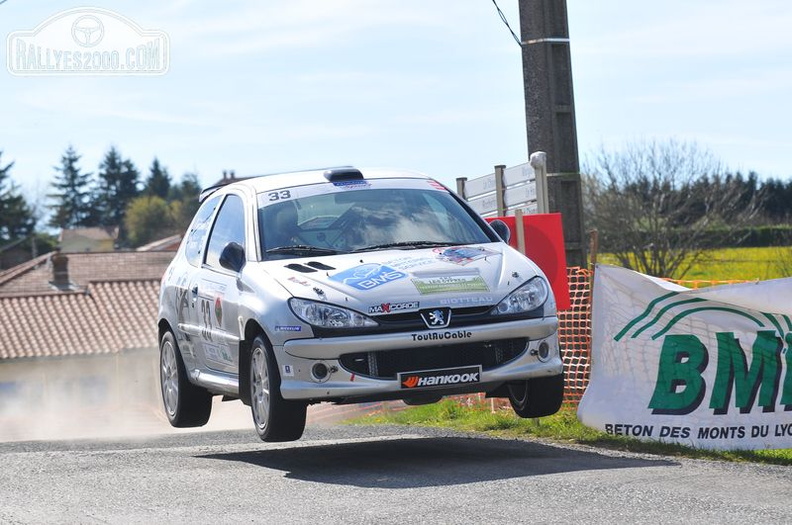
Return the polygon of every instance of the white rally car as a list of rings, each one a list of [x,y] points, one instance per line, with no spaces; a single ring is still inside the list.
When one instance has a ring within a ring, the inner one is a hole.
[[[250,406],[257,433],[265,441],[299,440],[304,430],[307,404],[322,402],[353,403],[400,399],[409,404],[432,403],[447,395],[484,392],[489,396],[509,398],[516,413],[525,418],[555,414],[562,401],[564,384],[558,344],[555,300],[543,272],[530,260],[507,245],[508,230],[500,220],[490,226],[453,193],[435,180],[413,172],[348,167],[256,177],[203,191],[201,206],[162,281],[158,320],[160,344],[160,376],[165,412],[175,427],[201,426],[209,420],[213,395],[238,398]]]

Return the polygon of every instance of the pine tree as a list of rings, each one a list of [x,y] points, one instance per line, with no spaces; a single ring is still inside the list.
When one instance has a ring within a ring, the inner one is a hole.
[[[129,159],[124,160],[116,148],[111,146],[100,165],[98,188],[94,196],[94,202],[100,213],[99,224],[105,226],[123,226],[127,206],[139,193],[138,185],[139,181],[139,173],[133,163]]]
[[[71,145],[61,158],[61,165],[54,168],[58,172],[52,185],[57,192],[47,196],[56,202],[48,207],[54,211],[49,223],[50,226],[63,229],[68,228],[92,226],[96,225],[98,220],[97,212],[92,205],[91,198],[91,173],[82,173],[77,164],[81,157]]]
[[[155,157],[150,168],[150,173],[145,184],[144,194],[148,196],[157,196],[163,199],[167,199],[171,186],[171,179],[166,168],[162,168],[157,158]]]
[[[34,232],[36,222],[31,208],[25,198],[10,178],[9,172],[14,163],[12,162],[4,167],[0,161],[0,246],[27,237]],[[3,152],[0,151],[0,158]]]

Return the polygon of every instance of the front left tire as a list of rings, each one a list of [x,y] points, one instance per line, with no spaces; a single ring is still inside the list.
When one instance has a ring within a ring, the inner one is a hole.
[[[290,401],[283,398],[280,390],[281,378],[272,349],[260,335],[253,342],[250,358],[250,364],[249,368],[250,378],[249,384],[252,416],[257,433],[262,440],[268,442],[281,442],[298,440],[302,435],[305,427],[307,408],[307,403],[298,401]]]
[[[212,403],[212,396],[208,391],[189,382],[183,360],[172,332],[168,331],[162,337],[160,343],[160,380],[163,403],[166,415],[171,425],[178,428],[199,427],[207,423],[211,413]]]

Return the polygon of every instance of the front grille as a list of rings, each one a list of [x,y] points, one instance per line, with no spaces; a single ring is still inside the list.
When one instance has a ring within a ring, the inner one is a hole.
[[[454,344],[450,345],[399,349],[393,350],[352,353],[342,355],[339,360],[342,366],[347,370],[358,375],[382,379],[397,379],[397,373],[480,365],[485,371],[509,362],[520,356],[525,350],[528,342],[527,338],[509,339],[475,343]]]
[[[419,327],[425,327],[421,315],[421,311],[427,311],[433,309],[424,309],[419,311],[397,314],[392,314],[372,316],[372,318],[384,326],[396,326],[410,324],[408,325]],[[491,310],[492,305],[482,307],[460,308],[452,309],[452,326],[464,326],[473,322],[477,322]]]

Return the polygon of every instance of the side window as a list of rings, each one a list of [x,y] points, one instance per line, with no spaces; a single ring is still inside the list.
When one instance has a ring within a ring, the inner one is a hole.
[[[245,247],[245,232],[244,209],[243,203],[241,198],[235,195],[228,195],[219,211],[210,235],[206,257],[206,264],[215,268],[220,268],[219,259],[222,251],[227,244],[231,242],[235,242]]]
[[[220,197],[218,196],[203,203],[197,212],[189,228],[186,236],[185,255],[189,263],[195,266],[200,266],[203,259],[203,251],[212,215],[220,201]]]

